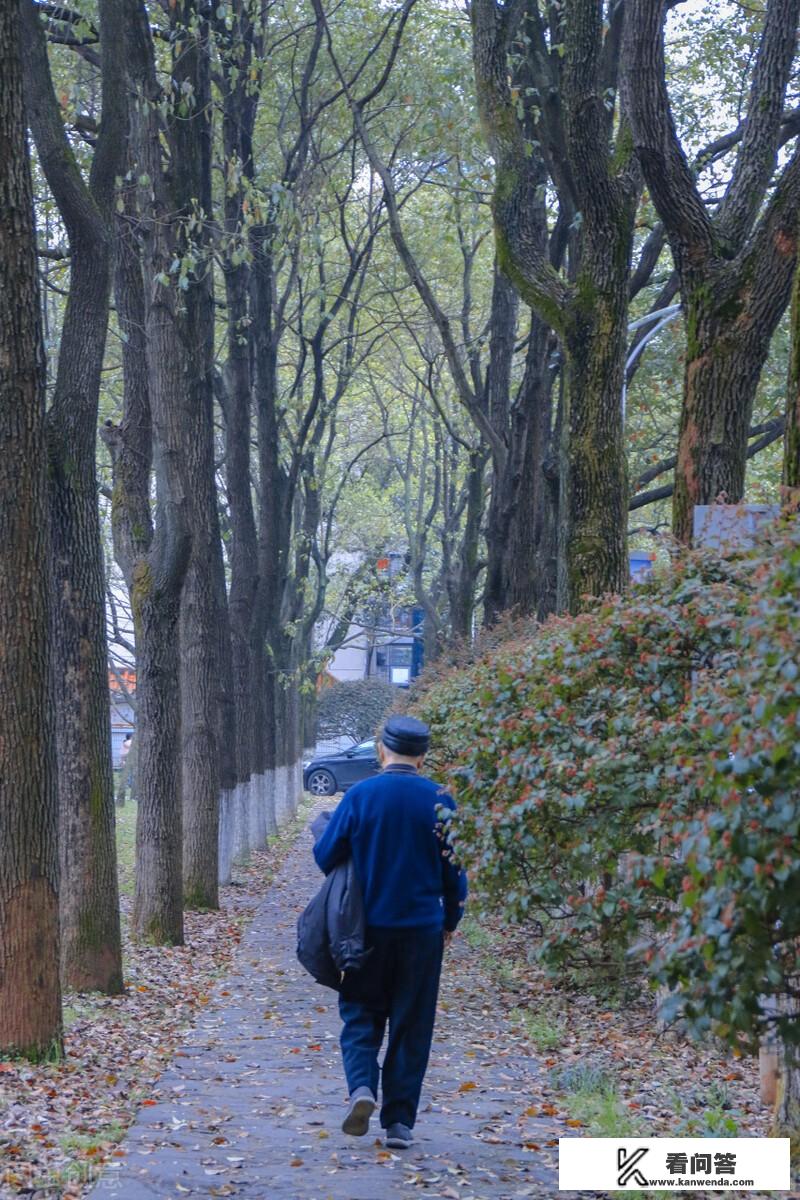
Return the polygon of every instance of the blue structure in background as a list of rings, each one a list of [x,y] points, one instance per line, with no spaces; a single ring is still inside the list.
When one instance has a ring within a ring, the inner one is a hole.
[[[384,627],[385,632],[378,638],[368,658],[366,677],[378,677],[398,687],[406,687],[421,673],[424,663],[424,635],[425,615],[422,606],[401,605],[397,606],[388,601],[375,609],[371,615],[376,625]],[[407,552],[391,551],[378,559],[376,566],[378,576],[390,580],[407,573],[410,559]]]
[[[424,666],[424,631],[425,617],[424,610],[420,607],[413,607],[412,612],[412,628],[415,636],[412,644],[411,675],[412,680],[419,676]]]
[[[631,551],[629,556],[630,562],[630,574],[631,580],[635,582],[644,578],[649,574],[653,567],[654,563],[654,556],[651,552],[641,551]]]
[[[391,610],[387,605],[381,617],[395,631],[376,644],[372,652],[367,675],[384,679],[396,686],[406,687],[421,674],[424,666],[424,645],[425,613],[421,606],[398,607]],[[654,552],[634,550],[629,555],[631,581],[636,582],[645,579],[653,569],[655,558]],[[380,561],[379,569],[391,576],[400,574],[406,566],[403,555],[398,552],[393,552]]]
[[[113,671],[109,670],[109,691],[111,726],[111,745],[112,761],[115,768],[119,766],[123,739],[134,732],[135,724],[135,711],[132,701],[135,697],[136,676],[133,667],[121,666]]]
[[[373,650],[368,675],[384,679],[395,686],[406,687],[421,673],[424,663],[424,610],[420,607],[402,606],[386,612],[384,619],[393,629]]]

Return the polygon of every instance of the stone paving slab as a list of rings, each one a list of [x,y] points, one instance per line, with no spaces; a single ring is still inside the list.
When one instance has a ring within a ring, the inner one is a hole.
[[[209,1004],[154,1089],[152,1103],[142,1108],[124,1143],[126,1157],[108,1166],[91,1193],[92,1200],[179,1200],[183,1197],[235,1196],[255,1200],[413,1200],[416,1196],[444,1200],[505,1200],[558,1194],[554,1148],[545,1148],[561,1131],[551,1121],[525,1115],[525,1110],[539,1102],[541,1085],[536,1063],[516,1051],[493,1001],[491,983],[479,969],[476,954],[461,938],[447,955],[437,1030],[413,1145],[403,1153],[384,1149],[375,1117],[371,1133],[362,1139],[347,1138],[339,1129],[347,1097],[338,1045],[339,1024],[335,993],[315,986],[294,958],[296,918],[322,880],[311,855],[311,836],[306,830],[294,846],[236,953],[233,973],[214,988]]]

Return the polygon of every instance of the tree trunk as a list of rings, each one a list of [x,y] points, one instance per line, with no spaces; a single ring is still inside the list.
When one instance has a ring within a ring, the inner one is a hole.
[[[542,620],[556,609],[557,518],[557,468],[554,487],[548,476],[550,465],[555,461],[552,443],[552,394],[554,371],[549,364],[554,340],[548,326],[533,313],[524,376],[513,408],[508,476],[514,490],[505,545],[506,607],[523,615],[534,613]]]
[[[476,586],[480,567],[479,556],[481,525],[484,511],[485,489],[484,479],[488,454],[483,447],[471,453],[464,486],[467,492],[466,513],[458,560],[446,581],[448,594],[451,635],[468,645],[472,641],[476,599]]]
[[[282,676],[288,664],[289,649],[282,626],[290,558],[293,499],[280,458],[280,435],[278,419],[277,342],[274,331],[272,241],[276,230],[269,224],[251,230],[251,246],[254,257],[251,294],[252,342],[257,424],[260,497],[258,520],[258,583],[251,636],[255,680],[265,680],[264,690],[253,695],[257,706],[253,734],[258,772],[264,772],[273,784],[269,798],[273,811],[267,813],[268,827],[281,825],[286,820],[286,762],[284,690]]]
[[[793,512],[800,508],[800,269],[796,270],[793,290],[790,327],[790,352],[788,372],[782,482],[785,491],[784,504]]]
[[[491,492],[487,517],[487,565],[484,595],[484,623],[491,626],[508,607],[506,557],[513,498],[517,483],[508,468],[511,450],[508,426],[512,366],[513,362],[518,301],[514,288],[495,264],[490,320],[490,341],[486,385],[486,403],[490,422],[504,448],[503,456],[493,455]]]
[[[267,742],[270,753],[270,764],[273,780],[273,788],[276,826],[279,830],[286,822],[287,801],[286,752],[286,693],[278,671],[268,657],[267,676],[268,685],[267,694],[271,702],[269,718],[269,729]]]
[[[784,101],[795,54],[800,0],[768,0],[752,71],[744,129],[726,191],[712,213],[700,193],[675,129],[666,82],[664,39],[665,8],[659,0],[629,0],[626,17],[624,85],[635,145],[652,198],[669,238],[679,279],[686,322],[687,351],[673,503],[673,530],[679,542],[691,543],[694,505],[714,503],[721,494],[729,504],[743,498],[750,419],[759,376],[769,350],[769,342],[788,301],[797,253],[797,206],[800,201],[800,151],[796,149],[775,179],[782,134]]]
[[[488,563],[484,608],[485,624],[492,624],[503,612],[512,611],[519,615],[537,614],[543,617],[554,610],[556,602],[553,490],[547,483],[545,469],[550,446],[553,372],[549,365],[553,341],[549,326],[532,311],[525,371],[517,396],[512,401],[510,372],[516,328],[501,307],[497,313],[493,301],[492,324],[497,319],[510,334],[510,343],[493,341],[487,389],[493,424],[506,445],[506,454],[493,466],[492,491],[487,520]],[[507,365],[501,380],[491,365],[499,359]]]
[[[300,720],[301,707],[297,666],[295,665],[288,690],[287,719],[288,795],[288,821],[293,820],[297,811],[299,799],[298,782],[298,766],[302,757],[301,729]]]
[[[278,831],[278,806],[276,790],[277,778],[277,735],[275,722],[276,686],[275,674],[262,637],[253,642],[252,653],[254,687],[253,698],[254,725],[253,740],[253,752],[258,771],[264,780],[264,801],[266,808],[266,827],[268,836]]]
[[[226,459],[226,485],[231,529],[229,609],[231,633],[233,688],[235,718],[236,796],[233,803],[236,808],[256,775],[266,769],[257,761],[256,734],[260,703],[259,668],[262,664],[254,644],[254,608],[258,583],[258,548],[251,488],[251,377],[248,345],[241,332],[247,326],[247,267],[240,265],[224,272],[228,307],[228,356],[225,372],[225,393],[224,412]]]
[[[574,305],[566,340],[568,350],[565,425],[566,454],[559,467],[564,479],[563,492],[565,543],[560,552],[565,568],[566,589],[559,597],[559,607],[577,613],[588,597],[625,591],[628,579],[627,530],[628,493],[621,399],[624,368],[628,281],[632,243],[634,204],[617,215],[619,232],[615,239],[607,229],[584,250],[577,286],[578,297]]]
[[[800,1047],[795,1043],[787,1043],[781,1039],[778,1044],[780,1073],[778,1081],[772,1135],[796,1139],[800,1131]],[[784,1016],[788,1015],[795,1024],[800,1016],[800,1006],[796,997],[787,994],[779,998],[778,1004]],[[796,985],[798,979],[794,977],[791,984]]]
[[[179,618],[181,589],[191,554],[183,491],[170,474],[177,469],[181,443],[179,405],[182,372],[174,334],[174,317],[165,318],[166,304],[151,305],[145,327],[148,343],[148,363],[154,419],[157,490],[161,498],[151,552],[135,566],[131,599],[137,644],[137,709],[139,749],[137,780],[136,880],[132,922],[136,934],[157,943],[183,944],[182,893],[182,845]],[[145,274],[145,289],[152,287],[154,272]],[[155,419],[158,404],[162,426]],[[154,263],[164,268],[161,256]]]
[[[220,775],[217,751],[219,644],[217,633],[217,596],[212,573],[212,548],[208,537],[200,539],[196,527],[192,555],[181,596],[179,637],[180,649],[181,763],[184,905],[188,908],[212,909],[219,907],[219,819]],[[190,481],[195,472],[189,466]]]
[[[134,240],[124,230],[118,245],[116,303],[123,333],[124,417],[119,429],[108,423],[101,433],[111,452],[114,472],[112,519],[115,553],[129,588],[137,648],[137,709],[135,787],[138,801],[136,839],[136,880],[132,924],[135,933],[156,942],[181,944],[183,935],[182,904],[182,847],[180,793],[180,714],[178,633],[180,584],[189,559],[189,540],[179,521],[167,519],[164,512],[164,467],[157,463],[159,505],[153,530],[150,504],[151,421],[148,355],[158,351],[152,326],[148,326],[143,277]],[[171,354],[169,325],[160,323],[162,353]]]
[[[750,426],[759,379],[768,355],[771,338],[789,299],[796,247],[793,241],[787,243],[783,261],[774,259],[769,281],[761,278],[762,271],[741,269],[732,281],[727,267],[696,282],[687,280],[683,293],[687,328],[687,346],[673,505],[673,532],[680,543],[692,543],[694,506],[721,502],[734,505],[743,499]]]
[[[627,581],[627,502],[621,406],[629,270],[639,181],[626,121],[607,101],[616,91],[621,4],[614,8],[608,28],[597,0],[566,0],[553,17],[557,27],[551,34],[562,39],[563,65],[556,69],[537,7],[499,6],[495,0],[474,0],[472,5],[473,51],[479,111],[495,161],[494,215],[498,260],[523,300],[557,333],[565,356],[566,386],[563,393],[559,479],[558,607],[577,612],[586,596],[621,590]],[[558,192],[559,219],[550,237],[545,202],[547,175]],[[509,74],[509,54],[513,45],[518,55],[513,94]],[[569,244],[569,280],[561,275],[565,244]]]
[[[219,47],[223,112],[222,134],[225,165],[239,173],[239,186],[225,188],[224,215],[230,250],[224,272],[227,309],[227,359],[222,375],[226,489],[231,533],[229,611],[231,650],[230,666],[235,732],[232,748],[235,768],[234,789],[228,793],[226,819],[230,860],[243,849],[244,816],[250,807],[252,793],[265,792],[265,767],[259,756],[263,738],[262,650],[255,632],[255,607],[258,584],[258,547],[252,492],[252,393],[253,383],[249,294],[251,268],[245,258],[247,208],[254,177],[252,135],[260,91],[258,84],[260,65],[252,66],[263,31],[256,30],[248,4],[235,3],[232,22],[218,21],[215,36]]]
[[[97,500],[96,435],[99,394],[109,312],[110,276],[110,212],[115,178],[122,160],[124,106],[117,77],[120,69],[118,13],[115,3],[101,3],[104,87],[101,129],[87,189],[68,144],[50,74],[45,38],[38,11],[26,0],[23,11],[26,88],[31,126],[43,168],[65,224],[71,249],[70,284],[60,342],[54,395],[47,419],[49,459],[49,508],[54,589],[54,683],[57,717],[60,873],[61,966],[63,983],[74,990],[119,993],[123,987],[116,855],[105,610],[105,575]]]
[[[301,744],[304,752],[313,752],[316,741],[315,734],[317,715],[317,703],[316,676],[312,675],[306,682],[306,688],[302,694],[301,733]]]
[[[146,369],[153,437],[156,496],[155,528],[146,555],[138,558],[133,568],[131,597],[137,644],[137,712],[139,720],[137,855],[133,926],[137,935],[159,942],[179,944],[183,939],[181,856],[180,723],[178,628],[180,594],[191,554],[191,531],[185,457],[185,430],[192,422],[186,393],[187,349],[181,337],[178,284],[170,274],[178,246],[173,198],[168,195],[163,170],[159,105],[161,95],[156,76],[154,52],[146,11],[141,4],[133,16],[127,49],[131,81],[138,94],[132,108],[132,146],[138,190],[138,227],[141,243]]]
[[[15,3],[0,5],[0,279],[0,504],[0,627],[4,643],[0,660],[0,982],[0,1053],[42,1057],[61,1050],[61,1000],[59,978],[57,803],[54,743],[55,727],[50,679],[49,572],[47,540],[44,415],[45,364],[42,340],[32,190],[22,86],[19,9]]]
[[[145,280],[137,242],[130,231],[136,216],[131,194],[127,193],[128,219],[121,223],[117,247],[116,304],[123,335],[124,415],[119,429],[108,423],[101,433],[111,452],[114,472],[112,519],[115,554],[129,589],[137,647],[136,789],[138,800],[136,840],[136,885],[132,925],[136,933],[157,942],[181,943],[183,934],[182,920],[178,618],[180,589],[179,581],[188,561],[189,542],[177,518],[166,518],[164,467],[157,463],[159,501],[154,531],[150,504],[150,479],[154,439],[163,456],[163,424],[153,433],[150,397],[158,388],[149,359],[160,352],[169,362],[173,354],[171,324],[161,321],[156,324],[145,300]],[[158,421],[164,422],[163,399]]]
[[[123,987],[115,831],[110,713],[105,620],[105,576],[99,525],[95,471],[96,420],[85,420],[96,415],[103,335],[98,344],[97,374],[84,393],[89,412],[79,415],[79,399],[74,393],[59,396],[66,408],[52,407],[48,416],[49,468],[49,505],[54,585],[58,602],[54,611],[55,689],[57,700],[57,729],[59,810],[61,965],[63,984],[71,990],[120,993]],[[70,352],[91,354],[91,301],[82,306],[82,270],[73,266],[68,306],[71,329],[66,318],[59,357],[59,376],[71,374]],[[83,312],[87,338],[78,351],[79,326]],[[104,336],[108,302],[107,291],[102,299]],[[98,268],[104,275],[109,267],[101,253]],[[102,292],[107,281],[95,280]]]
[[[275,764],[275,792],[276,818],[279,828],[291,821],[296,809],[296,790],[295,767],[300,755],[298,721],[298,698],[289,663],[283,669],[278,671],[275,681],[274,710]]]
[[[180,656],[178,646],[179,596],[156,589],[151,572],[146,562],[139,562],[135,573],[132,601],[137,643],[137,735],[140,743],[137,764],[138,793],[135,888],[132,925],[139,937],[157,944],[183,944],[182,896],[182,867],[179,693]]]
[[[191,556],[181,596],[180,647],[181,744],[184,904],[193,908],[218,908],[220,771],[217,746],[220,651],[216,555],[220,553],[220,536],[216,497],[213,409],[214,311],[210,244],[205,217],[212,212],[211,177],[211,107],[208,50],[209,29],[192,0],[173,10],[173,74],[174,94],[189,96],[190,119],[179,114],[169,125],[173,152],[173,196],[185,224],[194,219],[200,229],[194,233],[180,232],[177,256],[196,264],[187,270],[181,321],[183,342],[187,348],[184,387],[188,402],[182,427],[187,483],[187,511],[192,541]]]
[[[237,734],[232,655],[232,641],[221,537],[217,542],[213,566],[218,618],[218,650],[219,672],[217,683],[217,746],[220,783],[218,845],[218,883],[225,884],[230,883],[231,851],[230,837],[232,808],[234,804],[237,780],[236,759]]]
[[[796,1056],[792,1060],[784,1059],[781,1064],[781,1069],[775,1113],[773,1136],[777,1136],[797,1138],[800,1127],[800,1063]],[[795,1056],[798,1051],[794,1048]]]

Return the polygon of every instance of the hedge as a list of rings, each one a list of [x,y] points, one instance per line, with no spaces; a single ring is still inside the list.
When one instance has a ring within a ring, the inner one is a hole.
[[[800,679],[800,530],[794,521],[748,553],[724,559],[706,552],[686,553],[624,596],[605,600],[588,613],[521,629],[468,664],[425,676],[413,696],[413,709],[433,726],[434,768],[459,801],[452,840],[479,893],[509,921],[529,928],[538,957],[557,975],[578,970],[592,984],[623,971],[646,971],[653,981],[672,985],[666,1008],[735,1042],[754,1044],[770,1023],[788,1040],[800,1042],[796,1005],[785,1003],[796,985],[800,908]]]
[[[316,714],[316,735],[318,740],[335,739],[344,736],[350,737],[354,742],[360,742],[372,737],[397,699],[397,689],[385,681],[375,678],[367,678],[348,681],[337,681],[321,691],[318,698]]]

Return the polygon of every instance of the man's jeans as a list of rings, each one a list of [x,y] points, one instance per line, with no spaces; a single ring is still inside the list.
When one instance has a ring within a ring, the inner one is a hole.
[[[366,940],[372,951],[361,970],[345,976],[340,993],[339,1010],[344,1024],[341,1035],[341,1046],[348,1086],[351,1094],[359,1087],[368,1086],[377,1098],[379,1074],[378,1055],[388,1020],[389,1039],[381,1071],[383,1098],[380,1121],[384,1128],[398,1122],[413,1128],[432,1040],[443,950],[443,933],[441,929],[421,928],[391,929],[368,928]]]

